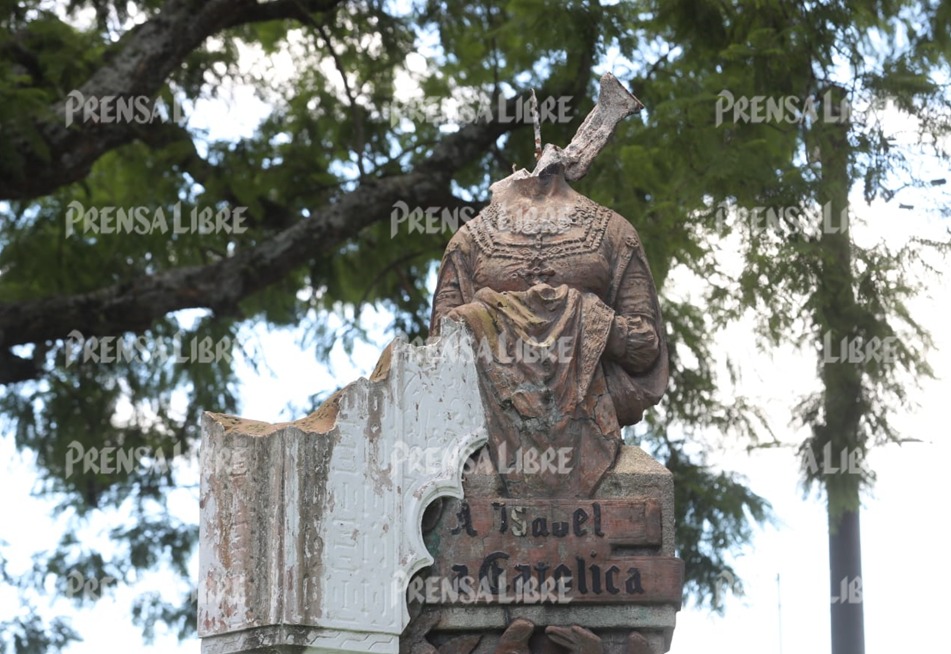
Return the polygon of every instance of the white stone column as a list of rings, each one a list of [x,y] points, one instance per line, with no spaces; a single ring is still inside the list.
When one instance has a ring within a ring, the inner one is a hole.
[[[311,416],[291,423],[271,424],[211,413],[204,415],[201,457],[201,501],[198,624],[203,654],[248,654],[255,652],[324,654],[352,652],[397,653],[399,637],[409,619],[405,602],[406,583],[414,573],[433,562],[419,533],[425,507],[439,496],[462,497],[461,475],[465,460],[488,439],[471,338],[460,325],[446,321],[440,340],[419,348],[397,340],[388,348],[370,379],[361,379],[340,391]]]

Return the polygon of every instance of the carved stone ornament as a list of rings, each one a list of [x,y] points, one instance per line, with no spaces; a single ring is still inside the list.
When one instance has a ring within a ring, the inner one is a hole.
[[[370,379],[362,379],[340,390],[313,415],[292,423],[270,424],[217,414],[204,416],[201,456],[201,503],[198,624],[204,654],[255,652],[326,654],[351,652],[395,654],[409,618],[405,601],[407,581],[414,573],[433,562],[422,541],[420,526],[425,508],[439,496],[462,497],[461,476],[464,462],[487,438],[483,407],[479,398],[471,337],[459,326],[449,324],[438,341],[420,348],[397,340],[386,351]]]

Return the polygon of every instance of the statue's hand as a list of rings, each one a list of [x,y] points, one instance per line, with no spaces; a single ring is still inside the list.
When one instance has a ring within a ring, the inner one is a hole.
[[[644,636],[634,630],[629,636],[627,643],[627,648],[625,654],[652,654],[651,646]]]
[[[500,638],[494,654],[531,654],[529,649],[528,642],[534,631],[535,625],[529,620],[522,618],[517,618],[508,627]]]
[[[529,287],[528,291],[535,294],[544,299],[553,299],[560,296],[573,293],[581,293],[577,289],[564,283],[553,286],[545,282],[539,282]]]
[[[550,626],[546,628],[546,634],[551,641],[567,649],[573,654],[603,654],[602,640],[590,631],[579,626],[575,625],[571,627],[564,627]]]

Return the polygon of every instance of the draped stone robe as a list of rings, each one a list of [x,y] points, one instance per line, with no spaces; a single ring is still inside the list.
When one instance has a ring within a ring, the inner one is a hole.
[[[476,339],[481,392],[489,414],[489,453],[511,497],[591,497],[605,472],[613,466],[620,443],[620,427],[640,421],[644,409],[658,402],[667,386],[668,360],[665,333],[654,284],[636,229],[618,214],[578,194],[576,204],[559,209],[555,220],[513,220],[495,201],[455,233],[443,257],[432,311],[431,332],[437,336],[443,316],[466,322]]]

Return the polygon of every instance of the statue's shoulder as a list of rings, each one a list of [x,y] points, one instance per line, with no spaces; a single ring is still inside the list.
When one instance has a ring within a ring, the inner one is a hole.
[[[482,211],[480,213],[461,224],[451,238],[446,248],[446,253],[467,249],[467,246],[473,241],[473,228],[482,222]]]
[[[611,247],[615,249],[624,249],[625,247],[636,248],[640,245],[640,238],[634,226],[624,217],[615,211],[588,199],[590,203],[586,210],[594,213],[597,218],[596,222],[603,226],[604,234],[604,241]]]
[[[491,203],[484,207],[477,215],[464,223],[456,232],[451,239],[446,249],[447,254],[457,252],[464,256],[472,252],[474,247],[492,250],[492,232],[495,228],[495,222],[498,212],[498,207]]]

